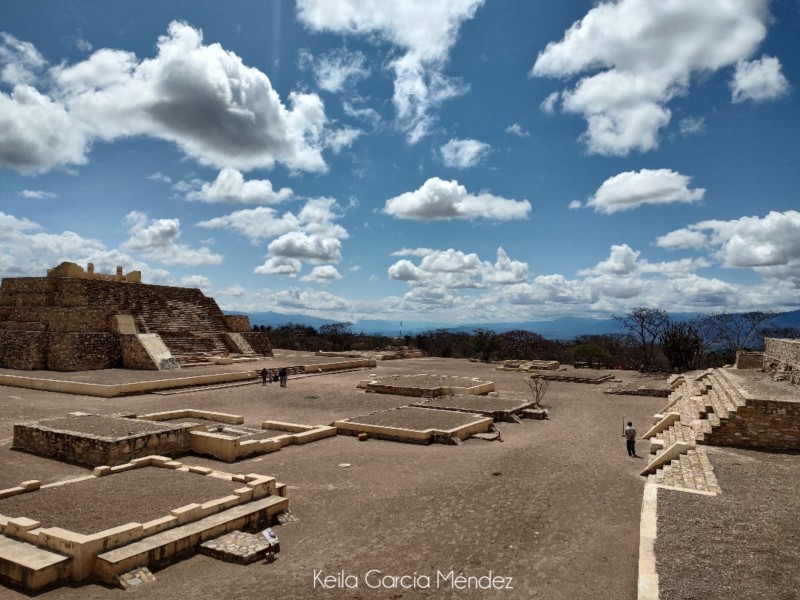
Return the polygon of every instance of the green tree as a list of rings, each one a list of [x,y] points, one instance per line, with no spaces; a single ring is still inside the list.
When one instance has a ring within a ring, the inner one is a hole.
[[[601,363],[607,365],[611,355],[607,350],[595,343],[577,343],[572,350],[573,362],[586,363],[590,368],[594,367],[597,363]]]

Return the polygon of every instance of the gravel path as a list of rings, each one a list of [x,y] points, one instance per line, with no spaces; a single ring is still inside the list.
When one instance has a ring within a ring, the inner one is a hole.
[[[661,600],[797,600],[800,596],[800,521],[797,514],[797,483],[800,478],[800,459],[798,455],[715,448],[709,448],[709,454],[722,490],[721,495],[710,497],[659,489],[656,552]]]
[[[144,522],[168,515],[171,510],[192,503],[202,503],[231,494],[232,490],[243,486],[238,482],[229,482],[218,478],[155,467],[146,467],[93,479],[46,488],[0,500],[0,514],[10,517],[27,517],[41,522],[43,527],[61,527],[78,533],[89,534],[132,522]]]

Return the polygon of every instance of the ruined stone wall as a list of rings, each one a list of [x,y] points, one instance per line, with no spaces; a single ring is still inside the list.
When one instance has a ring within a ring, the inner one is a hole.
[[[268,334],[265,332],[251,332],[242,332],[240,334],[244,339],[256,353],[266,356],[274,356]]]
[[[705,442],[710,445],[764,448],[762,449],[800,450],[800,402],[782,402],[748,399],[746,406],[741,407],[735,412],[731,412],[728,421],[715,428]]]
[[[112,333],[92,332],[90,333],[51,333],[49,337],[49,343],[47,351],[47,369],[57,371],[75,371],[103,369],[121,366],[121,348],[118,335]]]
[[[740,351],[742,350],[736,352],[736,358],[735,365],[737,369],[761,369],[763,364],[764,352]]]
[[[49,340],[49,333],[33,331],[18,331],[0,330],[0,367],[24,370],[43,370],[47,368],[47,348]]]
[[[175,456],[187,453],[190,448],[190,428],[148,433],[122,438],[106,438],[84,434],[77,435],[66,432],[44,429],[25,424],[14,424],[13,447],[44,456],[92,467],[104,465],[112,466],[129,462],[133,459],[151,455]]]
[[[763,362],[763,370],[771,375],[776,381],[786,380],[796,384],[800,384],[800,340],[793,340],[766,338]]]

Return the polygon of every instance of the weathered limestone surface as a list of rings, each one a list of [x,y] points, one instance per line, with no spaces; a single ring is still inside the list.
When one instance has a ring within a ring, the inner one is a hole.
[[[765,348],[763,362],[763,370],[771,375],[776,381],[787,380],[795,384],[800,384],[800,340],[791,340],[767,338],[765,341]]]

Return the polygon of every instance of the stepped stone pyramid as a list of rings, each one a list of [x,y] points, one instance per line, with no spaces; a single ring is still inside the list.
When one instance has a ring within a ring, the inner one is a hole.
[[[727,369],[710,369],[694,377],[679,376],[672,383],[673,391],[666,406],[654,417],[655,425],[642,437],[651,440],[650,452],[655,455],[643,472],[651,482],[689,490],[716,493],[720,490],[703,445],[710,445],[783,450],[800,450],[800,402],[756,398],[744,387],[742,379]]]
[[[0,367],[25,370],[75,371],[119,367],[151,369],[167,369],[207,359],[212,355],[272,355],[267,333],[251,332],[247,316],[224,315],[214,300],[204,295],[199,289],[143,284],[140,273],[136,271],[123,275],[119,266],[116,275],[95,274],[92,264],[85,270],[73,263],[64,263],[48,271],[47,277],[4,278],[0,287]]]

